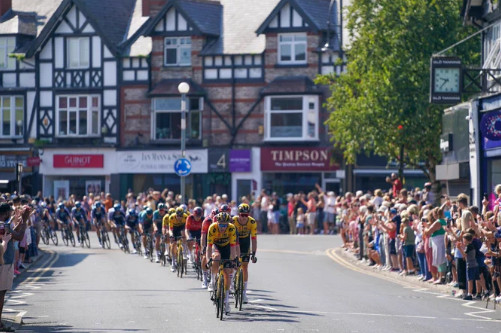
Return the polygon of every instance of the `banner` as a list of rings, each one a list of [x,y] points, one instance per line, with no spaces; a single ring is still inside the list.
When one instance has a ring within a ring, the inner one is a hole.
[[[231,150],[230,153],[230,162],[229,160],[230,168],[230,172],[251,172],[252,170],[251,157],[251,150]]]

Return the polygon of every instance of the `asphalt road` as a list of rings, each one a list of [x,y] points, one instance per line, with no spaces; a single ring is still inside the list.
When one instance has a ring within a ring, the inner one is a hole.
[[[94,247],[90,249],[51,246],[43,247],[48,253],[16,281],[16,290],[10,293],[6,305],[7,311],[17,312],[23,315],[24,324],[20,332],[268,332],[402,332],[408,330],[415,332],[501,332],[501,309],[485,311],[485,303],[463,301],[428,290],[409,287],[352,270],[337,257],[326,250],[339,247],[340,239],[336,236],[258,236],[258,263],[250,266],[249,300],[242,312],[234,311],[221,322],[217,319],[207,291],[201,289],[192,272],[185,278],[180,279],[166,267],[152,263],[137,255],[125,255],[113,243],[112,251],[96,248],[97,240],[93,233],[91,241]]]

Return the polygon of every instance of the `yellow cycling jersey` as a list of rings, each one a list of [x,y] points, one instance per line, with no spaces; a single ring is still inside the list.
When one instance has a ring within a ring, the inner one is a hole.
[[[227,245],[234,246],[236,245],[236,229],[233,223],[229,223],[224,232],[221,232],[217,223],[212,223],[209,228],[208,233],[207,243],[208,241],[209,246],[213,244],[222,247]]]
[[[170,228],[179,227],[184,226],[189,215],[185,213],[183,215],[182,219],[179,221],[177,217],[176,213],[174,213],[170,215],[165,215],[162,222],[162,226],[165,228],[169,227]]]
[[[238,232],[238,237],[241,238],[246,238],[250,236],[254,240],[257,236],[257,223],[254,218],[253,218],[249,216],[247,221],[246,223],[242,225],[239,221],[239,217],[234,215],[233,219],[233,223],[235,226]]]

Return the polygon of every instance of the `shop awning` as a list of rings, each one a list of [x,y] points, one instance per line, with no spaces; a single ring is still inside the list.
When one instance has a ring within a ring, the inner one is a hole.
[[[150,92],[149,91],[149,96],[155,97],[156,96],[179,96],[180,94],[178,90],[178,85],[182,82],[186,82],[190,85],[190,90],[187,96],[198,95],[205,95],[205,90],[199,85],[190,79],[164,79],[154,86]]]

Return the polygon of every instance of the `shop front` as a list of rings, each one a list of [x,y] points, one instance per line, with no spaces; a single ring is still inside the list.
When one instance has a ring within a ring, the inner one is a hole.
[[[250,149],[233,149],[229,151],[229,169],[232,175],[232,199],[240,203],[242,197],[253,198],[257,197],[261,188],[260,154],[261,150],[260,148],[254,148]]]
[[[260,157],[262,177],[262,187],[272,192],[276,192],[280,196],[284,196],[288,193],[297,193],[301,191],[307,193],[315,189],[317,185],[328,184],[330,190],[334,190],[337,194],[340,192],[342,181],[342,172],[337,172],[340,168],[340,164],[332,147],[262,147],[260,153]]]
[[[117,193],[122,199],[130,189],[135,193],[145,192],[149,189],[160,191],[167,189],[176,193],[180,193],[180,177],[174,172],[174,164],[177,159],[182,157],[180,150],[151,150],[149,151],[118,151],[116,154],[116,162],[118,178],[120,185]],[[187,198],[201,199],[208,190],[208,153],[206,149],[198,150],[186,150],[186,158],[190,161],[192,166],[190,175],[186,176],[186,186],[185,191]]]
[[[32,157],[32,152],[30,148],[24,147],[9,148],[0,148],[0,192],[6,192],[11,193],[19,190],[19,180],[21,180],[21,192],[31,194],[37,190],[36,183],[34,180],[33,170],[32,165],[26,162]]]
[[[114,149],[70,149],[45,149],[41,157],[40,172],[43,184],[43,196],[53,196],[56,200],[61,199],[66,200],[72,193],[79,199],[91,193],[97,195],[110,190],[110,175],[114,172],[115,164],[115,153]]]

